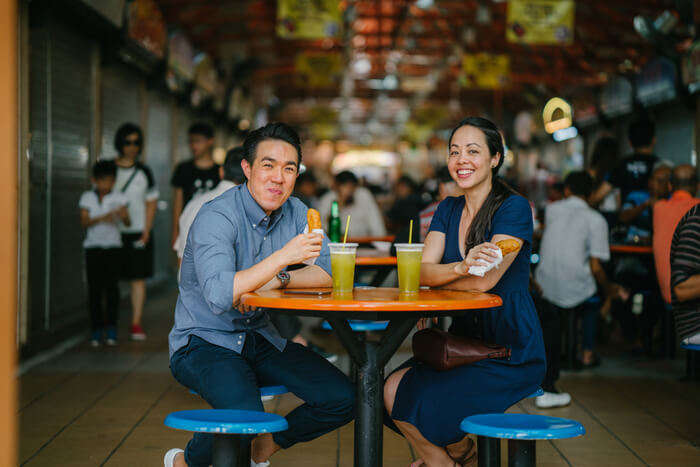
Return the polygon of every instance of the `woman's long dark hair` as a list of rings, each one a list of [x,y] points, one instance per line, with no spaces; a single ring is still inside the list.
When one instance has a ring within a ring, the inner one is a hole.
[[[475,246],[487,241],[486,234],[490,229],[492,220],[496,212],[504,201],[510,196],[517,193],[500,179],[497,174],[504,161],[504,144],[500,133],[496,125],[487,119],[479,117],[469,117],[462,120],[451,132],[448,143],[448,152],[455,132],[465,126],[471,126],[479,129],[484,133],[491,156],[500,155],[498,164],[492,168],[492,187],[486,199],[475,215],[470,225],[466,240],[465,253]]]

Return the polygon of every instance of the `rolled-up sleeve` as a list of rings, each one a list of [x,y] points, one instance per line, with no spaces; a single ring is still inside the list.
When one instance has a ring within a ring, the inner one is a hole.
[[[236,272],[236,255],[234,244],[236,234],[235,227],[225,215],[205,206],[199,213],[191,227],[190,238],[196,276],[204,299],[214,314],[221,314],[233,309],[233,285]]]

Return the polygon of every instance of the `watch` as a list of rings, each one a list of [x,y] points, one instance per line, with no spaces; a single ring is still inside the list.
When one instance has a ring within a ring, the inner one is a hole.
[[[276,276],[281,284],[280,289],[285,289],[289,283],[290,281],[290,275],[287,271],[281,270]]]

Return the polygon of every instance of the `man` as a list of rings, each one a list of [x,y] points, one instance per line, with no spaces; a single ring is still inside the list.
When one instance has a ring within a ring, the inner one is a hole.
[[[670,256],[671,266],[671,278],[673,301],[673,307],[678,335],[682,343],[700,345],[700,205],[696,204],[680,220],[673,236]]]
[[[311,169],[308,168],[304,173],[300,174],[296,182],[294,196],[298,198],[309,208],[315,208],[318,201],[317,193],[318,191],[318,182]]]
[[[174,188],[173,197],[173,220],[172,235],[173,243],[178,238],[179,218],[185,205],[196,195],[212,190],[220,182],[219,165],[215,163],[213,158],[214,130],[211,125],[204,123],[195,123],[188,129],[189,145],[193,158],[177,165],[172,178],[171,183]]]
[[[421,210],[426,204],[419,193],[419,189],[415,181],[407,175],[403,175],[397,181],[395,187],[395,201],[387,213],[387,217],[390,231],[397,233],[395,243],[409,243],[410,221],[414,221],[414,227],[412,233],[412,242],[420,243],[419,215]]]
[[[621,200],[625,200],[632,191],[646,191],[649,183],[649,178],[659,158],[653,152],[656,141],[654,123],[645,118],[638,118],[629,125],[628,132],[628,140],[633,149],[634,153],[621,161],[612,172],[610,183],[621,190]]]
[[[459,194],[458,188],[456,183],[452,178],[447,167],[445,166],[439,169],[437,173],[438,189],[438,199],[421,211],[419,216],[420,222],[420,238],[422,242],[427,234],[435,212],[439,203],[449,196],[458,196]]]
[[[555,387],[559,374],[561,335],[561,313],[583,313],[584,335],[584,350],[590,353],[583,357],[590,359],[592,355],[598,309],[589,301],[597,292],[596,282],[606,294],[611,295],[614,289],[609,283],[601,263],[609,260],[608,227],[602,215],[590,207],[586,201],[593,188],[593,180],[586,172],[571,172],[564,181],[564,199],[550,204],[545,212],[545,228],[542,239],[540,252],[541,260],[534,277],[541,288],[543,300],[539,311],[547,357],[547,371],[542,386],[545,394],[535,399],[538,408],[550,408],[568,405],[572,399],[568,393],[558,393]]]
[[[317,354],[298,344],[284,340],[270,323],[267,311],[240,305],[240,297],[246,292],[287,287],[326,287],[331,285],[330,258],[326,237],[307,232],[306,206],[291,196],[301,161],[300,141],[295,131],[285,124],[273,123],[251,132],[244,141],[243,171],[248,181],[227,191],[202,207],[190,230],[183,256],[174,325],[169,336],[171,370],[178,381],[194,390],[214,408],[263,411],[258,387],[264,385],[284,385],[306,403],[286,415],[290,429],[282,433],[260,435],[251,443],[252,463],[265,465],[270,456],[280,449],[318,437],[349,422],[353,418],[354,390],[345,375]],[[196,433],[185,450],[170,450],[165,457],[165,466],[209,466],[212,461],[212,436]],[[286,267],[314,259],[314,264],[289,272]]]
[[[334,189],[322,196],[318,203],[323,225],[327,227],[330,216],[331,205],[333,201],[337,201],[339,206],[339,213],[343,227],[348,215],[352,215],[348,235],[352,237],[363,237],[368,236],[377,237],[386,235],[386,229],[382,215],[372,194],[368,189],[358,186],[358,178],[351,171],[343,171],[336,175],[334,181]]]
[[[666,164],[655,167],[648,180],[648,187],[644,190],[635,190],[630,192],[624,200],[621,212],[618,219],[623,223],[629,225],[625,243],[649,243],[651,239],[652,229],[652,208],[657,201],[667,198],[670,192],[670,181],[672,168]]]
[[[672,300],[671,291],[670,253],[673,234],[680,220],[689,209],[700,202],[699,198],[694,197],[697,187],[697,177],[696,170],[692,165],[685,164],[677,166],[673,171],[670,183],[672,194],[668,200],[660,200],[653,205],[653,248],[657,277],[664,302],[669,306]]]
[[[178,236],[172,248],[177,252],[178,260],[182,260],[187,238],[191,225],[202,206],[207,202],[217,197],[232,188],[245,182],[245,177],[241,165],[243,158],[243,147],[237,147],[228,151],[225,161],[223,166],[219,167],[219,175],[221,180],[215,189],[195,196],[188,202],[179,218],[179,223]]]

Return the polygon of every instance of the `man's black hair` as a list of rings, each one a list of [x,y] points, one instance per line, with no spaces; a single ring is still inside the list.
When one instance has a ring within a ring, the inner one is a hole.
[[[575,171],[568,174],[564,181],[564,185],[570,190],[572,194],[587,199],[591,194],[593,187],[593,179],[586,171]]]
[[[114,147],[118,154],[123,155],[123,148],[125,145],[127,137],[133,134],[137,134],[138,136],[139,153],[140,155],[143,148],[143,132],[139,126],[130,122],[128,122],[121,125],[118,129],[115,135],[114,140]]]
[[[630,143],[633,148],[640,148],[647,147],[651,145],[655,136],[655,124],[648,118],[643,117],[634,120],[630,125],[628,129],[628,138]]]
[[[196,122],[189,127],[188,131],[188,135],[200,135],[204,136],[208,139],[212,139],[214,136],[214,128],[210,124],[202,122]]]
[[[358,184],[358,179],[355,174],[350,171],[342,171],[335,176],[335,183],[339,185],[348,183],[352,183],[356,185]]]
[[[438,183],[448,183],[454,181],[447,166],[443,166],[438,169],[436,175]]]
[[[242,147],[238,146],[231,149],[227,152],[224,164],[223,163],[224,175],[224,179],[230,181],[239,185],[247,181],[240,163],[244,158],[244,151]]]
[[[113,160],[99,160],[93,164],[92,169],[92,177],[95,179],[100,179],[108,177],[116,177],[117,171],[117,166]]]
[[[413,194],[415,192],[418,190],[418,186],[414,180],[409,176],[407,175],[402,175],[397,181],[397,185],[399,184],[403,184],[407,186]]]
[[[279,140],[287,143],[291,145],[296,149],[298,157],[297,162],[300,166],[302,157],[300,138],[295,130],[290,126],[284,123],[278,122],[274,123],[270,123],[249,133],[246,137],[243,144],[244,153],[244,157],[252,167],[256,156],[256,151],[258,146],[262,141],[271,140]]]

